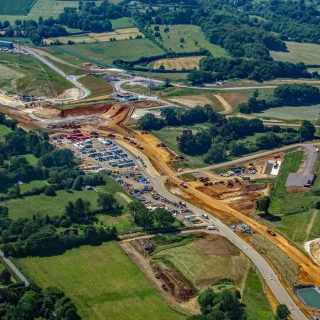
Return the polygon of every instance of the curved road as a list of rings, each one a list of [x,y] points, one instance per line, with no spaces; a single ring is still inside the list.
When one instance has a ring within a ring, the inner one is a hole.
[[[291,312],[291,316],[292,320],[308,320],[306,316],[299,308],[284,287],[278,277],[269,264],[259,253],[221,221],[207,212],[191,204],[186,202],[187,208],[192,210],[195,215],[201,216],[204,214],[208,214],[210,222],[217,227],[222,235],[228,239],[243,252],[244,252],[257,268],[263,277],[275,297],[280,304],[286,304]],[[136,163],[146,175],[154,188],[160,195],[172,201],[177,202],[181,201],[181,199],[168,191],[165,186],[166,177],[150,174],[156,171],[157,172],[147,157],[142,152],[130,147],[127,151],[136,157],[138,156],[142,158],[147,165],[145,169],[137,160]],[[122,144],[121,144],[124,148],[126,147]]]
[[[313,166],[314,162],[315,162],[314,158],[318,156],[318,154],[313,147],[313,146],[317,146],[320,144],[318,143],[312,143],[314,144],[306,143],[297,143],[299,144],[294,144],[276,149],[274,149],[267,151],[247,156],[226,162],[224,162],[205,167],[196,169],[185,169],[180,173],[176,175],[181,175],[186,173],[203,172],[210,171],[214,169],[231,166],[232,165],[252,160],[270,155],[274,154],[279,152],[286,151],[300,147],[307,149],[309,156],[311,152],[312,153],[312,157],[307,156],[308,162],[308,167]],[[312,168],[309,171],[311,172]]]
[[[306,320],[308,319],[295,303],[281,283],[276,274],[266,260],[254,249],[235,233],[226,225],[221,221],[215,217],[201,209],[187,202],[187,208],[193,211],[195,214],[200,216],[205,213],[208,214],[210,221],[218,228],[220,232],[249,257],[258,269],[279,303],[287,305],[291,312],[291,318],[294,320]],[[138,163],[141,169],[145,172],[156,191],[161,195],[172,201],[179,202],[180,198],[174,195],[167,190],[164,184],[166,178],[152,175],[149,174],[150,170],[146,170]],[[28,52],[56,72],[72,83],[83,92],[81,99],[83,99],[89,95],[90,91],[77,81],[75,77],[69,76],[67,75],[61,70],[35,52],[28,48],[25,48]],[[155,170],[147,157],[142,153],[136,150],[133,152],[141,157],[142,157],[147,165]],[[116,90],[123,93],[127,91],[120,87],[127,81],[120,81],[115,86]],[[236,88],[214,88],[221,90],[242,90],[255,87],[238,87]],[[15,269],[15,274],[20,274],[27,286],[29,283],[16,267],[9,261]],[[152,96],[152,100],[161,100]],[[294,147],[293,145],[288,148]]]
[[[90,94],[90,90],[89,90],[83,85],[78,81],[76,76],[68,75],[64,73],[61,69],[57,67],[53,64],[37,53],[28,47],[24,47],[23,49],[47,66],[54,71],[63,77],[71,83],[77,88],[81,91],[82,95],[76,100],[81,100],[87,98]]]
[[[12,261],[5,257],[3,252],[0,249],[0,260],[9,270],[14,276],[17,279],[25,284],[25,286],[29,286],[30,284],[30,283],[27,279],[14,264]]]

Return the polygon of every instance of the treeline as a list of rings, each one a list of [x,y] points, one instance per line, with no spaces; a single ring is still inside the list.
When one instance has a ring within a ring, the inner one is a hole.
[[[43,290],[36,288],[26,288],[21,285],[12,284],[7,288],[0,288],[0,300],[1,308],[0,306],[1,319],[13,320],[42,319],[50,319],[79,320],[81,319],[77,312],[76,306],[73,303],[60,289],[53,287],[49,287]]]
[[[109,1],[103,0],[99,6],[93,1],[79,1],[79,8],[74,8],[66,7],[62,13],[56,18],[51,17],[47,19],[41,17],[36,21],[31,19],[20,21],[22,20],[16,20],[14,25],[10,25],[9,21],[0,22],[0,29],[5,29],[4,36],[7,37],[29,37],[34,44],[41,44],[43,39],[49,37],[55,37],[64,36],[68,34],[65,27],[74,28],[87,32],[107,32],[112,30],[112,24],[110,19],[115,19],[123,17],[125,15],[125,11],[122,6],[109,3]]]
[[[263,29],[258,27],[251,23],[249,16],[245,10],[239,10],[240,3],[246,3],[246,1],[235,1],[237,2],[214,0],[198,0],[201,5],[201,9],[197,11],[194,18],[197,24],[201,26],[205,34],[210,41],[223,47],[229,51],[232,56],[237,57],[242,57],[272,60],[270,56],[269,50],[285,50],[287,45],[279,38]]]
[[[191,71],[188,76],[189,81],[194,84],[201,84],[205,82],[210,82],[218,80],[237,78],[259,81],[271,80],[277,78],[306,78],[317,77],[319,76],[317,72],[311,75],[307,70],[306,64],[302,63],[295,64],[287,62],[251,59],[238,59],[216,58],[209,56],[204,58],[200,62],[200,69]]]
[[[158,130],[166,126],[194,125],[194,124],[207,122],[211,124],[208,130],[197,130],[195,134],[192,130],[187,130],[180,136],[177,139],[179,150],[186,154],[193,156],[204,155],[204,162],[211,163],[221,162],[231,157],[238,156],[258,151],[264,149],[270,149],[289,144],[296,143],[302,140],[312,140],[316,131],[313,125],[307,121],[303,122],[298,131],[291,128],[284,129],[278,126],[266,127],[260,119],[247,119],[239,117],[228,118],[215,112],[209,105],[204,107],[199,107],[189,110],[184,110],[173,108],[165,108],[161,110],[161,117],[159,118],[152,114],[148,113],[138,120],[138,125],[141,130]],[[256,139],[252,142],[247,142],[245,138],[254,134],[258,134]]]
[[[217,293],[212,290],[211,288],[207,288],[199,294],[198,299],[197,299],[200,307],[201,315],[195,315],[188,318],[188,320],[210,320],[214,319],[229,320],[247,320],[246,304],[241,303],[241,293],[237,290],[234,291],[229,289],[225,289]]]
[[[258,26],[268,31],[276,32],[281,35],[282,39],[286,40],[290,39],[295,41],[302,42],[320,43],[320,11],[315,3],[303,1],[286,1],[279,0],[275,1],[271,1],[258,3],[247,2],[243,8],[248,14],[264,18],[262,19],[254,19],[253,22]]]
[[[319,88],[306,84],[285,84],[283,85],[279,85],[273,92],[273,96],[268,99],[259,99],[259,91],[256,91],[249,99],[247,103],[240,104],[238,108],[240,112],[248,114],[256,112],[260,112],[267,109],[276,107],[287,106],[285,105],[294,106],[302,106],[316,104],[320,103],[320,92]]]
[[[115,228],[107,228],[94,223],[98,220],[94,216],[98,213],[113,215],[119,210],[116,201],[112,198],[112,203],[109,209],[105,210],[99,199],[100,210],[90,210],[90,203],[79,198],[74,202],[70,202],[66,205],[64,214],[60,216],[51,216],[47,215],[43,216],[35,215],[30,219],[24,218],[20,218],[13,220],[9,218],[9,212],[8,208],[4,206],[0,206],[0,222],[1,244],[2,249],[6,256],[18,257],[33,256],[47,256],[60,254],[72,248],[87,244],[94,245],[98,245],[106,241],[115,240],[117,237],[117,232]],[[98,198],[109,196],[103,194]],[[64,231],[59,231],[58,228],[64,228]]]
[[[148,209],[144,204],[140,202],[136,201],[129,203],[127,208],[129,213],[131,214],[135,223],[139,226],[148,231],[155,230],[159,231],[160,230],[165,230],[174,229],[173,225],[175,221],[175,219],[171,212],[165,209],[161,208],[157,208],[153,210]]]

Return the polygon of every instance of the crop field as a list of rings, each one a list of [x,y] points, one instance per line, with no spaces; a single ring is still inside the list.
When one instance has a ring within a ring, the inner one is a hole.
[[[212,44],[206,39],[200,27],[193,25],[174,25],[169,27],[169,31],[164,33],[165,26],[159,26],[162,39],[161,43],[167,48],[172,51],[179,52],[188,52],[199,51],[200,48],[206,48],[211,52],[214,57],[218,57],[229,56],[226,50],[218,45]],[[181,41],[183,37],[183,42]]]
[[[204,57],[198,56],[194,56],[196,57],[184,57],[180,58],[162,59],[156,61],[153,66],[154,69],[158,69],[162,66],[167,70],[181,70],[185,69],[186,70],[190,70],[195,68],[199,68],[199,64],[200,60]]]
[[[274,315],[267,297],[266,296],[264,291],[262,282],[259,276],[256,271],[252,268],[250,268],[247,278],[246,285],[243,294],[242,300],[247,306],[248,320],[269,320],[274,318]]]
[[[303,62],[308,65],[316,65],[320,66],[320,45],[318,44],[303,43],[293,42],[286,42],[288,50],[288,52],[274,52],[276,51],[271,52],[271,56],[276,60],[293,62],[294,63]]]
[[[32,19],[37,21],[40,16],[44,17],[42,18],[56,17],[63,11],[64,7],[78,7],[78,1],[66,0],[16,0],[12,1],[8,0],[1,0],[1,5],[3,1],[10,3],[10,7],[11,11],[10,12],[6,11],[6,12],[0,9],[0,21],[8,20],[10,23],[14,23],[15,20],[19,19],[23,20]],[[29,13],[25,15],[26,12],[24,8],[26,3],[30,4],[34,2],[34,4],[31,9]],[[20,10],[18,5],[14,5],[17,3],[22,4],[23,2],[23,6]],[[15,11],[12,10],[16,7]]]
[[[117,29],[111,32],[93,33],[89,33],[78,35],[73,35],[61,37],[57,37],[47,38],[43,40],[47,45],[52,44],[58,41],[62,44],[68,44],[69,40],[77,44],[91,43],[102,42],[107,42],[112,39],[116,39],[117,41],[122,40],[134,39],[138,36],[143,37],[143,35],[137,28],[133,27],[134,28],[129,28]]]
[[[16,1],[8,0],[2,0],[1,2],[0,11],[0,15],[23,15],[27,13],[30,9],[30,8],[36,0],[14,0]]]
[[[151,56],[165,53],[165,52],[149,40],[145,38],[141,39],[126,40],[118,41],[84,44],[66,45],[50,47],[45,48],[46,51],[68,62],[78,64],[85,62],[89,62],[100,65],[111,66],[115,59],[134,60],[139,58],[142,56]]]
[[[299,106],[291,107],[293,106],[288,107],[288,106],[272,108],[266,110],[260,113],[253,114],[259,117],[262,117],[283,120],[302,120],[317,121],[320,110],[320,105],[318,104],[319,105],[305,106]]]
[[[39,195],[29,196],[17,199],[13,199],[6,201],[6,205],[9,209],[10,218],[15,219],[22,217],[31,218],[34,214],[47,215],[63,215],[65,207],[68,201],[74,201],[79,198],[89,201],[92,209],[98,209],[97,201],[99,193],[93,190],[71,191],[59,190],[56,196],[50,197],[43,194]],[[96,189],[101,192],[113,194],[122,191],[120,187],[115,181],[108,177],[105,177],[107,185],[99,186]],[[28,183],[21,188],[28,188]],[[119,199],[120,204],[126,204],[124,202]]]
[[[143,319],[166,320],[176,320],[185,319],[185,316],[169,308],[142,273],[130,259],[116,242],[111,242],[96,246],[83,246],[79,248],[70,250],[60,256],[46,257],[32,257],[20,259],[19,264],[35,283],[41,287],[55,286],[61,288],[74,302],[82,319],[89,320],[139,320]]]
[[[19,61],[19,57],[5,52],[0,52],[0,70],[1,74],[0,83],[0,89],[4,90],[10,93],[15,94],[31,93],[37,95],[56,96],[65,90],[71,88],[72,86],[68,81],[34,58],[30,56],[23,56]]]

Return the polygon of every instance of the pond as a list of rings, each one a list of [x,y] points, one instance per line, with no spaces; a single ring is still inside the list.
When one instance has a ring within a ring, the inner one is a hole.
[[[298,297],[305,305],[310,307],[316,309],[320,310],[320,290],[318,287],[314,286],[297,286],[293,289],[295,293]]]

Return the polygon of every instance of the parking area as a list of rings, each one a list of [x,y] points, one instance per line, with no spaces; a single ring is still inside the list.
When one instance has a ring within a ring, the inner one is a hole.
[[[102,171],[106,171],[110,173],[111,177],[118,182],[127,193],[134,199],[145,204],[147,208],[153,210],[157,208],[165,208],[171,212],[173,216],[188,226],[206,226],[209,222],[204,217],[198,217],[198,219],[191,220],[187,218],[194,214],[192,211],[186,208],[186,204],[182,201],[174,202],[163,197],[157,193],[144,173],[143,169],[145,165],[142,159],[134,156],[130,154],[123,148],[116,143],[110,138],[98,137],[100,136],[93,137],[87,134],[81,132],[57,137],[53,141],[57,146],[70,148],[76,157],[82,160],[81,168],[87,173],[94,173]]]

